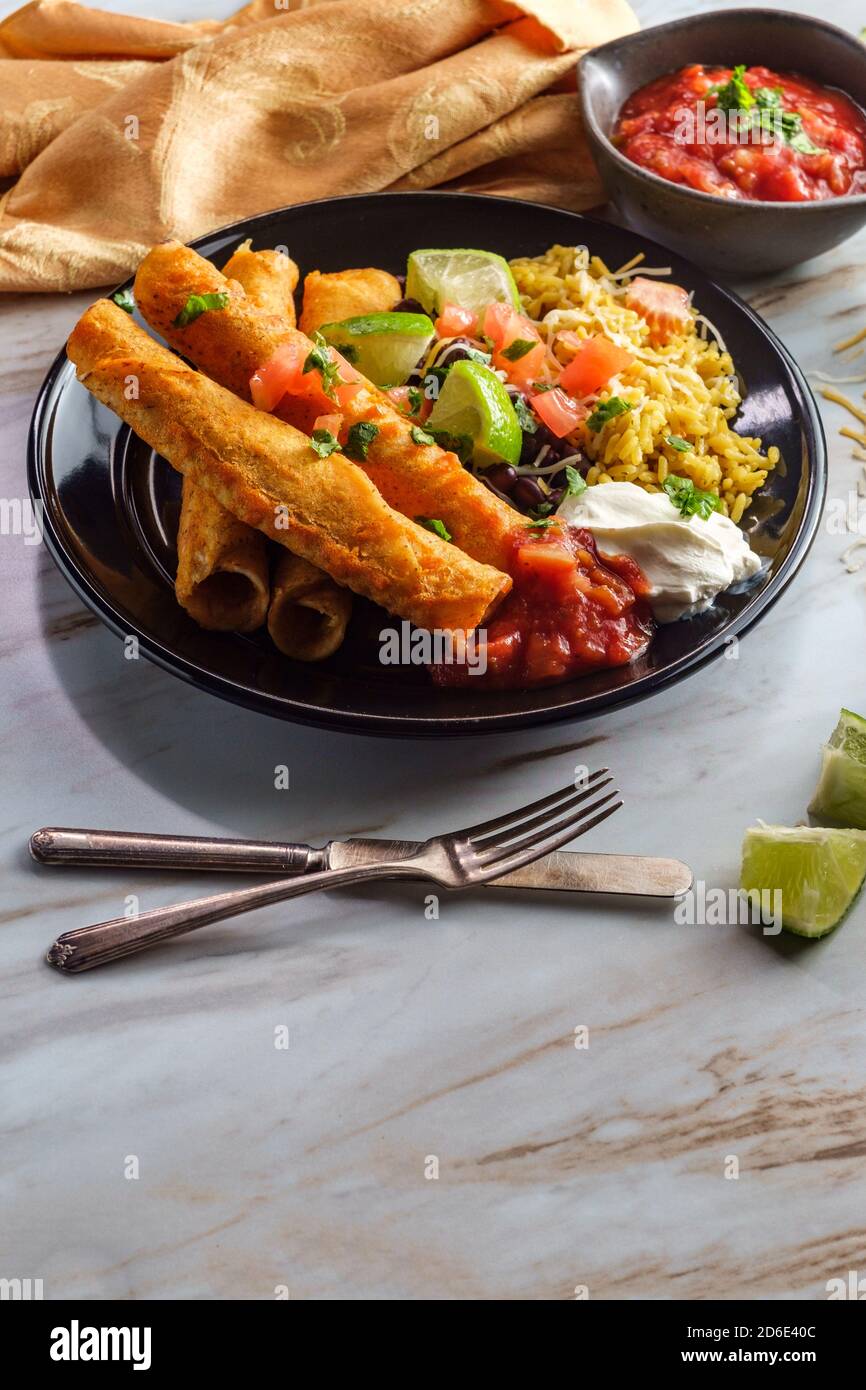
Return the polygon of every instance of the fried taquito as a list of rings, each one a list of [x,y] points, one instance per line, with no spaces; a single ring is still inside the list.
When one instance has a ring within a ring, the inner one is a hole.
[[[245,402],[194,369],[149,337],[113,302],[103,299],[85,312],[69,339],[67,350],[81,382],[192,483],[207,488],[232,514],[328,573],[333,579],[419,626],[432,629],[470,629],[482,623],[510,587],[510,579],[392,510],[360,468],[336,451],[323,459],[301,432]]]

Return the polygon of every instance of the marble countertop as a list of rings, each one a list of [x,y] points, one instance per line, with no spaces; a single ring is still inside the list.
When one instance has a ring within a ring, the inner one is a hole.
[[[40,963],[58,932],[120,913],[130,893],[145,907],[209,889],[214,879],[42,870],[27,859],[27,836],[46,823],[321,841],[356,833],[422,836],[538,795],[581,762],[613,766],[627,806],[584,844],[599,850],[682,856],[707,885],[736,885],[742,830],[757,817],[788,824],[801,819],[818,771],[818,750],[843,705],[864,708],[866,583],[839,562],[851,539],[824,526],[801,574],[738,651],[650,701],[590,722],[474,741],[389,743],[284,725],[206,697],[145,662],[124,661],[121,643],[83,609],[43,548],[0,536],[3,590],[0,1008],[1,1276],[42,1278],[46,1297],[303,1298],[573,1298],[580,1287],[592,1298],[824,1298],[826,1281],[866,1267],[866,1018],[861,971],[866,953],[866,902],[825,944],[762,936],[746,926],[678,926],[669,906],[607,906],[546,896],[443,896],[439,920],[427,920],[422,886],[359,889],[267,909],[108,970],[67,980]],[[818,261],[744,290],[806,369],[832,370],[830,345],[866,322],[866,235]],[[24,495],[26,432],[35,393],[57,348],[91,295],[8,297],[0,304],[0,475],[4,497]],[[843,412],[821,403],[831,452],[830,498],[854,493],[863,468],[837,433]],[[636,6],[645,25],[696,7],[645,0]],[[856,0],[840,0],[833,18],[855,32],[864,18]],[[194,9],[150,0],[145,11],[173,16]],[[290,789],[275,789],[275,767],[289,766]]]

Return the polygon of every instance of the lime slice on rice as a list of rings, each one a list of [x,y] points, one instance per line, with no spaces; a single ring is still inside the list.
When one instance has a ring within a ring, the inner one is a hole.
[[[468,360],[460,360],[450,368],[432,411],[424,426],[445,447],[451,448],[482,469],[503,461],[514,466],[519,462],[522,445],[522,431],[512,402],[500,379],[484,365]]]
[[[353,366],[377,386],[385,387],[403,384],[434,337],[434,325],[426,314],[394,312],[379,312],[322,325],[319,331],[326,341],[340,351]]]
[[[866,833],[860,831],[813,827],[788,827],[760,825],[747,830],[743,844],[740,887],[746,892],[769,893],[769,904],[774,905],[773,892],[781,892],[781,919],[785,930],[807,937],[822,937],[838,925],[858,896],[866,874]]]
[[[823,751],[822,767],[818,785],[808,808],[810,816],[820,823],[866,829],[866,719],[850,710],[842,709],[835,729]]]
[[[510,268],[502,256],[492,252],[470,249],[424,249],[413,252],[407,260],[406,297],[417,300],[431,315],[438,315],[445,303],[453,303],[480,316],[490,303],[502,301],[516,309],[520,307],[518,291]]]

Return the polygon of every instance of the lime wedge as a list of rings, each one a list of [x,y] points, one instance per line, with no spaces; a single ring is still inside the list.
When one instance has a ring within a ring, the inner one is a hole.
[[[838,925],[858,895],[866,875],[866,832],[809,826],[792,828],[760,825],[747,830],[742,851],[741,888],[747,892],[768,893],[780,892],[782,925],[790,932],[809,937],[821,937]]]
[[[454,449],[463,459],[483,468],[502,462],[515,465],[519,462],[522,444],[522,431],[511,400],[500,379],[487,366],[468,360],[459,360],[450,368],[425,427],[444,446]]]
[[[517,288],[509,266],[503,257],[492,252],[470,249],[424,249],[413,252],[408,258],[406,288],[406,297],[417,300],[430,314],[437,315],[445,303],[453,303],[480,316],[490,303],[497,301],[506,302],[517,310],[520,304]]]
[[[357,370],[377,386],[385,387],[403,384],[433,338],[435,328],[427,314],[392,312],[380,312],[323,325],[319,331],[328,343],[338,349]]]
[[[817,788],[808,808],[810,816],[819,823],[866,829],[866,718],[843,708],[836,727],[824,749],[821,771]]]

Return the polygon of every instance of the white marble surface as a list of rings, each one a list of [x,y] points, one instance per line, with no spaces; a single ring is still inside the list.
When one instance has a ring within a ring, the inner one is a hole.
[[[469,742],[396,744],[293,728],[206,698],[148,664],[124,661],[119,641],[83,610],[43,549],[0,538],[3,583],[0,1054],[0,1275],[43,1278],[46,1296],[268,1298],[283,1284],[294,1298],[569,1298],[580,1284],[595,1298],[823,1297],[826,1279],[866,1268],[866,1009],[863,1002],[866,904],[824,945],[761,937],[745,927],[678,927],[669,911],[481,895],[443,900],[440,921],[425,921],[421,886],[319,896],[224,925],[119,967],[65,980],[40,963],[45,946],[59,931],[120,912],[130,892],[148,906],[208,887],[206,879],[41,870],[26,858],[28,833],[46,823],[279,837],[314,841],[355,832],[423,835],[538,794],[580,761],[613,765],[627,808],[585,843],[601,850],[681,855],[709,885],[736,884],[742,829],[757,817],[789,823],[801,818],[816,776],[818,748],[842,705],[865,706],[864,575],[846,575],[838,557],[848,541],[823,529],[804,571],[739,652],[650,702],[589,723]],[[830,368],[830,344],[866,321],[864,235],[822,260],[747,292],[805,367]],[[24,495],[27,422],[43,372],[89,295],[66,298],[8,297],[0,305],[0,485],[4,496]],[[846,497],[862,470],[836,432],[842,412],[826,406],[833,498]],[[645,24],[695,7],[646,1],[637,7]],[[841,0],[833,17],[856,32],[864,18],[856,0]],[[274,766],[290,766],[291,791],[274,790]],[[185,7],[151,1],[141,10],[181,16]],[[738,1156],[740,1179],[724,1178],[727,1156]],[[574,1048],[577,1026],[589,1027],[589,1049]],[[424,1177],[428,1155],[439,1157],[439,1180]],[[138,1156],[138,1181],[123,1176],[128,1155]],[[288,1050],[274,1047],[278,1027],[289,1028]]]

